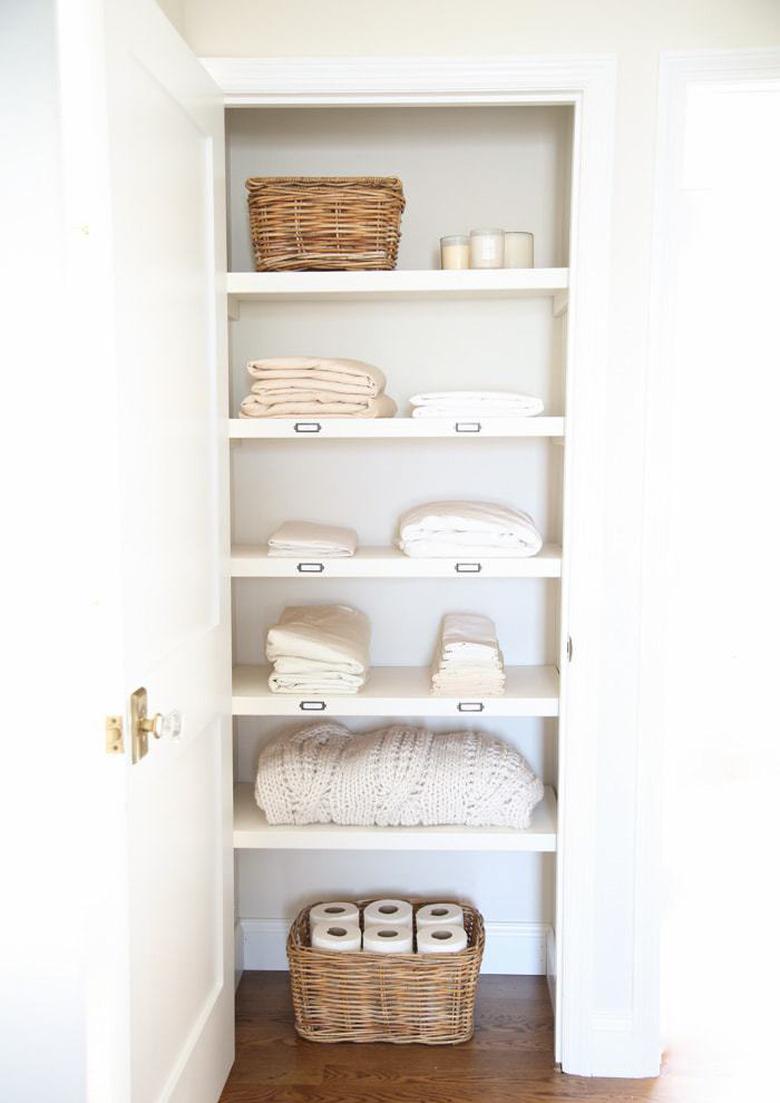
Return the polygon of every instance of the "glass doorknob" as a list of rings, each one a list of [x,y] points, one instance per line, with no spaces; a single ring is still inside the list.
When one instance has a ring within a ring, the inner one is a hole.
[[[158,739],[165,738],[173,740],[177,740],[181,734],[182,726],[182,716],[179,710],[173,710],[165,714],[155,714],[153,734]]]

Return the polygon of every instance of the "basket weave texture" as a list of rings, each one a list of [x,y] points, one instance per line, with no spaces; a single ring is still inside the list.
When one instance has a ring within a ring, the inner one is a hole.
[[[479,911],[463,905],[464,921],[469,943],[463,952],[425,955],[329,951],[310,947],[309,907],[301,911],[290,928],[287,947],[296,1030],[306,1040],[321,1042],[380,1042],[402,1044],[452,1045],[464,1042],[473,1036],[477,982],[484,948],[484,921]],[[415,901],[415,910],[429,901]]]
[[[390,270],[395,268],[400,237],[400,220],[405,204],[401,180],[390,177],[254,177],[246,180],[250,227],[257,271],[354,270]]]

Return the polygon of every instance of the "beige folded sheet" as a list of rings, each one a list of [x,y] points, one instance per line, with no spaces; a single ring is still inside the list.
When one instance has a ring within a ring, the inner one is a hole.
[[[239,413],[240,417],[392,417],[398,411],[395,402],[384,394],[385,377],[381,370],[358,360],[305,357],[292,357],[250,361],[246,367],[253,380],[250,393],[242,402]]]
[[[334,396],[324,393],[302,392],[302,395],[287,401],[268,404],[255,394],[251,394],[242,401],[239,411],[239,418],[251,418],[334,417],[389,418],[395,416],[398,406],[389,396],[382,394],[375,398],[366,400],[347,401],[345,396],[341,396],[341,400],[336,400]]]
[[[289,357],[250,361],[246,366],[251,377],[262,382],[284,382],[291,387],[309,389],[312,383],[324,383],[346,387],[349,393],[361,394],[373,398],[384,390],[386,383],[384,373],[375,366],[354,359],[303,357]]]

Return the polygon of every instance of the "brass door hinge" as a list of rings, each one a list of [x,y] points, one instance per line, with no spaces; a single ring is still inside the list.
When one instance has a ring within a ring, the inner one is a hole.
[[[111,754],[124,753],[123,727],[123,721],[121,716],[116,715],[106,716],[105,727],[105,748],[107,753]]]

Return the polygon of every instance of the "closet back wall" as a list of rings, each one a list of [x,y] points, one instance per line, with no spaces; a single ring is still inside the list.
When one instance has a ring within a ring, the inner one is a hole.
[[[230,224],[229,259],[231,271],[252,271],[244,181],[252,175],[349,175],[397,176],[403,181],[406,200],[398,268],[427,269],[438,267],[438,239],[446,234],[467,233],[472,228],[497,226],[507,229],[534,230],[537,267],[566,267],[568,260],[568,207],[572,112],[569,107],[512,108],[492,107],[285,109],[235,109],[227,111],[228,195]]]

